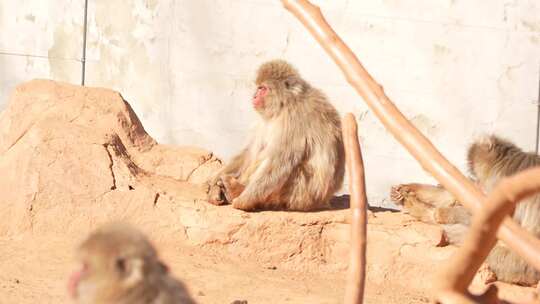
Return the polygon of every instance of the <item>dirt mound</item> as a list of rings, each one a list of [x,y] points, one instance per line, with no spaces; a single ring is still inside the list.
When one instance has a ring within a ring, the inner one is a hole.
[[[43,80],[36,80],[18,86],[0,118],[0,190],[3,194],[0,198],[0,269],[10,270],[0,275],[0,293],[7,293],[14,300],[24,294],[26,299],[42,298],[49,290],[53,290],[46,302],[65,302],[58,283],[43,289],[41,276],[62,281],[70,252],[80,238],[99,225],[110,220],[124,220],[136,224],[152,238],[166,254],[169,262],[202,303],[221,303],[223,281],[252,283],[262,288],[247,289],[238,285],[228,287],[259,303],[276,303],[268,290],[306,284],[302,278],[315,281],[305,293],[301,287],[291,287],[291,303],[328,303],[328,295],[341,294],[341,279],[347,265],[349,228],[347,209],[307,213],[293,212],[268,212],[248,213],[225,206],[214,206],[207,203],[204,181],[222,164],[211,152],[192,147],[175,147],[157,144],[146,132],[127,102],[117,93],[108,89],[87,88]],[[422,224],[403,214],[390,212],[375,212],[369,214],[368,257],[368,302],[379,303],[424,302],[438,264],[443,263],[456,248],[442,246],[442,232],[438,227]],[[35,265],[27,285],[15,283],[29,277],[27,265]],[[56,270],[41,266],[57,259]],[[207,267],[224,268],[223,272],[216,274]],[[520,289],[511,296],[530,292],[526,289]],[[26,254],[34,248],[43,254]],[[47,248],[51,239],[61,239]],[[181,263],[189,263],[192,267],[182,267]],[[231,266],[213,266],[224,263]]]
[[[146,132],[131,108],[118,93],[104,89],[89,89],[50,81],[36,80],[17,87],[0,119],[0,170],[4,173],[0,181],[0,190],[5,194],[0,200],[0,212],[4,219],[0,224],[0,235],[7,235],[30,231],[37,233],[51,232],[80,233],[104,221],[116,218],[124,218],[138,222],[169,218],[161,221],[163,225],[174,222],[170,217],[170,212],[156,208],[161,197],[169,193],[177,198],[188,200],[204,198],[203,188],[194,185],[204,180],[209,172],[220,166],[220,162],[209,152],[195,148],[177,148],[157,144]]]

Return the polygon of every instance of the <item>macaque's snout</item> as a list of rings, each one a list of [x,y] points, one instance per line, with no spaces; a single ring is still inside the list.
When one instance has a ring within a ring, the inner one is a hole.
[[[259,86],[258,86],[256,91],[253,97],[253,101],[252,102],[254,107],[256,108],[264,106],[264,98],[267,94],[269,90],[269,89],[267,86],[261,85]]]
[[[82,277],[86,271],[86,267],[82,265],[82,267],[71,274],[68,281],[68,287],[67,285],[69,295],[72,299],[76,299],[78,296],[78,291],[77,293],[79,283]]]

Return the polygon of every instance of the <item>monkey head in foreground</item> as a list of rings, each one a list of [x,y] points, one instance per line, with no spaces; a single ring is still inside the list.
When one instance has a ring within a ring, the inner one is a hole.
[[[80,304],[190,304],[195,303],[190,297],[183,284],[172,277],[169,273],[167,268],[158,258],[156,250],[144,235],[139,231],[127,225],[117,223],[104,226],[93,233],[81,244],[77,251],[77,259],[81,267],[71,275],[68,286],[68,290],[74,302]]]

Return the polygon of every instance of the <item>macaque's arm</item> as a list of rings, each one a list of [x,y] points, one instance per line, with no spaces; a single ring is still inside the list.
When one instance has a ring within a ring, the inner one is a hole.
[[[212,186],[220,182],[220,179],[225,175],[231,175],[236,177],[240,174],[240,170],[244,164],[246,160],[248,153],[248,148],[246,147],[238,154],[231,159],[225,166],[215,173],[209,181]]]
[[[236,177],[240,174],[240,170],[243,166],[246,160],[245,160],[248,154],[248,150],[249,149],[245,148],[237,155],[225,166],[219,170],[209,178],[207,182],[208,186],[207,192],[208,196],[207,198],[209,203],[216,205],[222,205],[228,202],[230,202],[223,182],[223,178],[231,178]]]
[[[241,209],[254,209],[258,203],[268,198],[273,192],[282,187],[289,177],[296,166],[302,161],[305,151],[305,146],[304,142],[293,143],[281,141],[277,141],[266,153],[267,157],[264,158],[250,179],[241,195],[233,201],[233,207]]]
[[[391,196],[392,200],[399,204],[402,204],[404,200],[413,199],[421,202],[431,207],[450,207],[456,205],[457,202],[450,192],[449,192],[441,186],[436,186],[427,184],[412,183],[408,184],[402,184],[391,187]]]
[[[240,168],[244,165],[246,158],[248,154],[248,149],[246,146],[240,153],[233,157],[229,163],[225,166],[223,174],[224,174],[230,175],[229,174],[235,175],[239,173]]]

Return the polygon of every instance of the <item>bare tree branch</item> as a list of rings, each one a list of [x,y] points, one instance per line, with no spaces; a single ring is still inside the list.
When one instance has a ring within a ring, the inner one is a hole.
[[[348,279],[345,294],[345,304],[359,304],[363,303],[363,299],[365,283],[366,250],[367,228],[367,201],[365,187],[365,175],[361,151],[358,138],[357,127],[355,116],[349,113],[343,118],[343,135],[345,148],[346,162],[349,180],[350,202],[350,207],[352,215],[351,226],[350,257]]]

